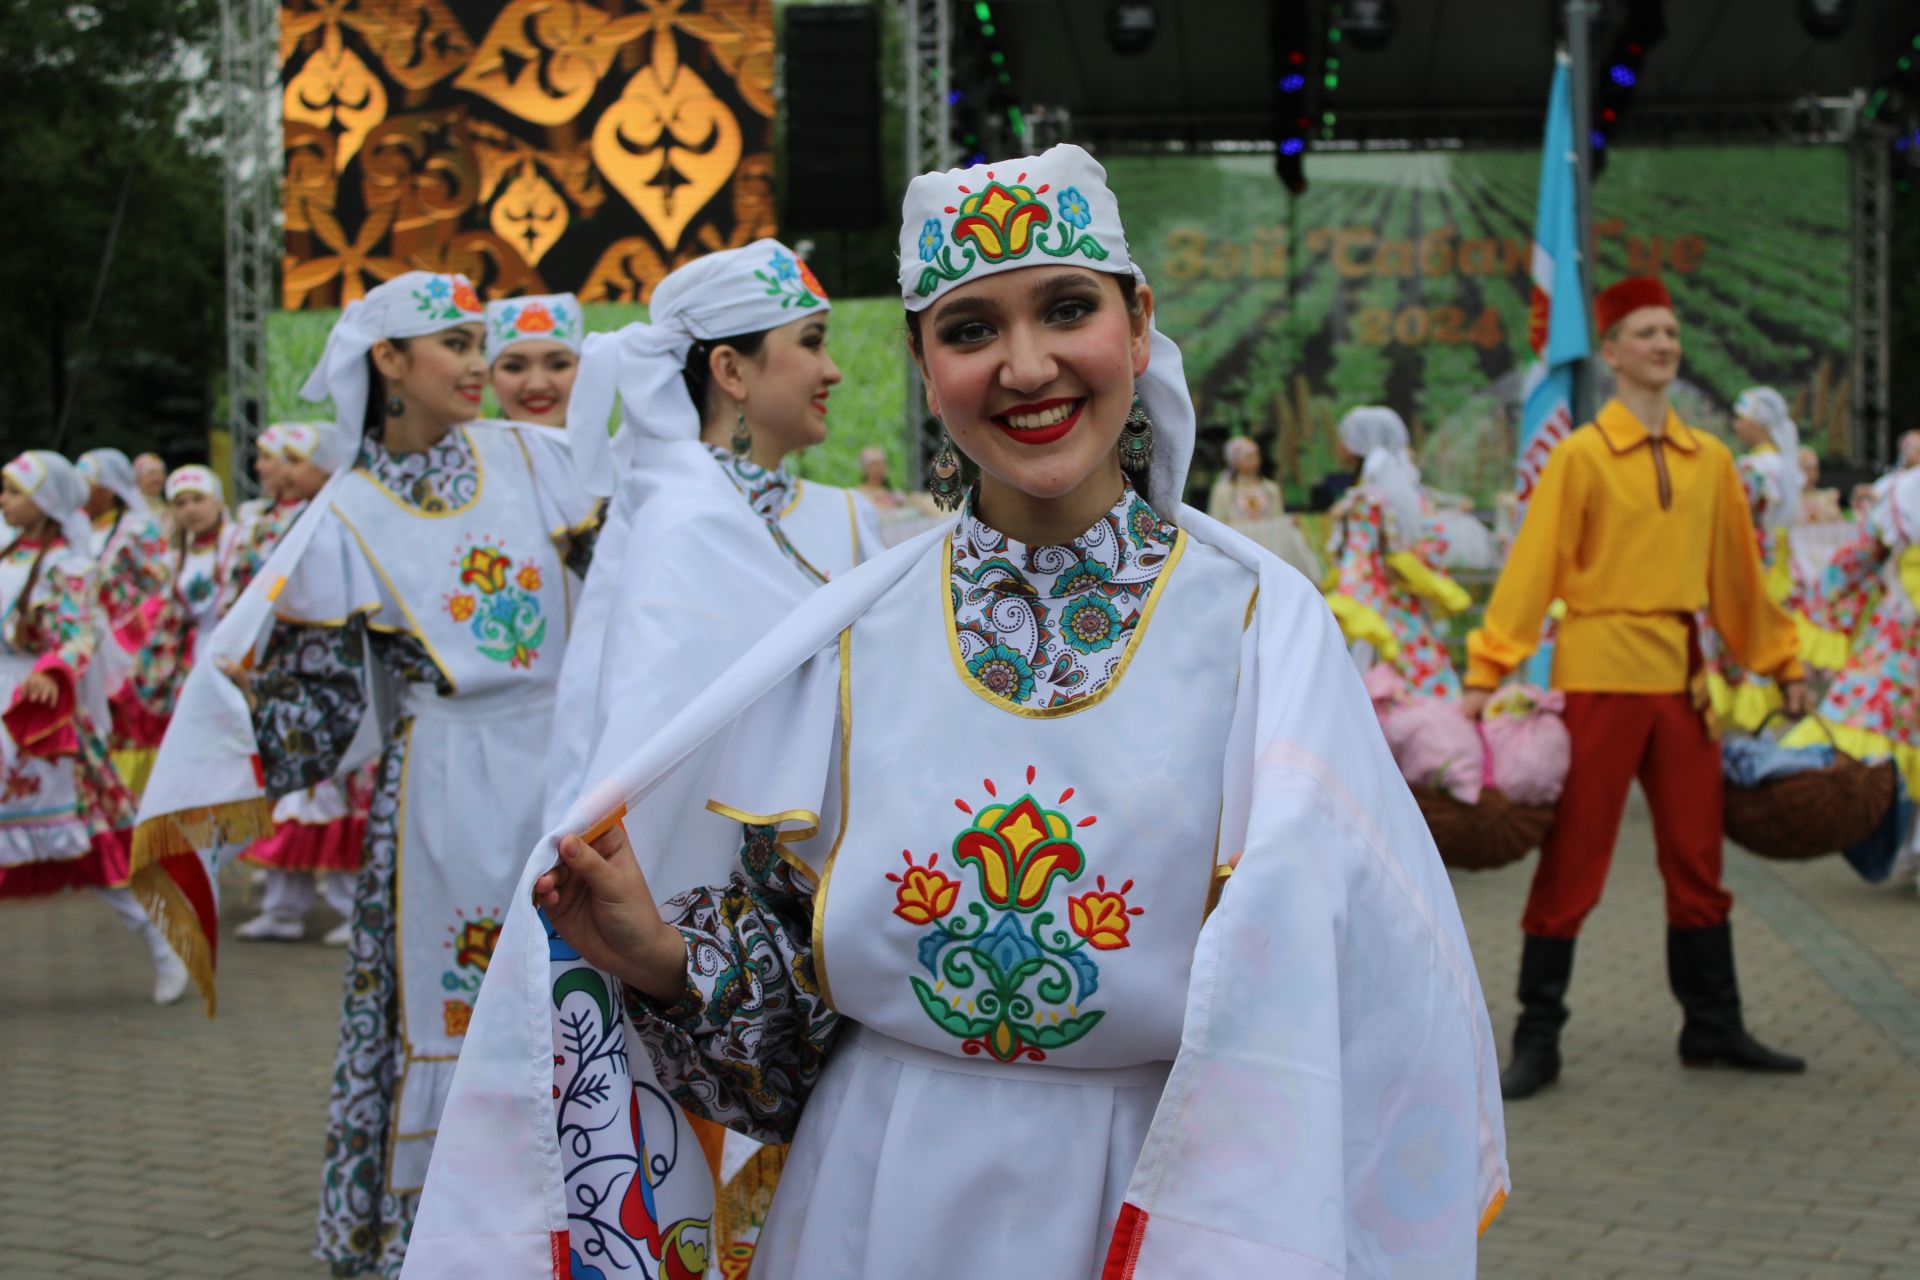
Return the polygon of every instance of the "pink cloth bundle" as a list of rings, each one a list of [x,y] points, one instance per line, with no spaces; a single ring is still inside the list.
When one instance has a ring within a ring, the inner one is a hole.
[[[1363,678],[1392,754],[1409,784],[1440,789],[1466,805],[1478,804],[1485,774],[1486,754],[1477,725],[1460,713],[1456,705],[1443,699],[1413,694],[1402,677],[1387,664],[1374,664]]]
[[[1570,736],[1562,718],[1565,702],[1563,693],[1530,685],[1514,685],[1501,690],[1486,706],[1479,726],[1486,745],[1485,786],[1496,786],[1511,802],[1536,806],[1557,804],[1570,767]]]

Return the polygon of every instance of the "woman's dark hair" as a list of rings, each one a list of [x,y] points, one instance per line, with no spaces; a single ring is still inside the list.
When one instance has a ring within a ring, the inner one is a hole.
[[[385,381],[375,362],[371,350],[365,356],[368,378],[368,394],[363,420],[363,432],[367,438],[378,440],[383,438],[385,418]],[[409,338],[388,338],[388,342],[397,350],[404,351],[408,348]]]
[[[1137,280],[1130,272],[1107,272],[1118,284],[1125,305],[1130,314],[1138,308]],[[907,311],[906,318],[909,346],[916,356],[923,355],[923,342],[921,328],[922,311]]]
[[[732,347],[743,356],[754,357],[761,354],[769,329],[732,336],[713,339],[697,339],[690,347],[683,373],[683,379],[697,413],[704,416],[708,392],[712,383],[710,361],[713,351],[722,346]]]

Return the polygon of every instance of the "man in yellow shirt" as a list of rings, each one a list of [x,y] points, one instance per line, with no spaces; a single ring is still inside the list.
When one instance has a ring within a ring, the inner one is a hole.
[[[1527,1097],[1557,1078],[1574,939],[1601,894],[1630,784],[1638,777],[1652,813],[1669,925],[1667,951],[1670,984],[1686,1015],[1678,1050],[1687,1066],[1722,1064],[1760,1071],[1802,1071],[1804,1061],[1767,1049],[1746,1032],[1741,1015],[1722,874],[1722,779],[1717,738],[1708,722],[1695,619],[1704,612],[1743,666],[1778,680],[1789,715],[1808,711],[1793,622],[1768,596],[1733,455],[1718,440],[1681,422],[1666,400],[1681,359],[1678,325],[1667,290],[1656,278],[1616,283],[1595,301],[1602,356],[1616,377],[1616,394],[1590,422],[1553,448],[1479,630],[1469,635],[1464,711],[1479,716],[1492,690],[1533,652],[1551,601],[1565,602],[1554,655],[1553,685],[1566,692],[1572,764],[1552,829],[1543,845],[1522,923],[1525,936],[1513,1057],[1501,1080],[1506,1098]]]

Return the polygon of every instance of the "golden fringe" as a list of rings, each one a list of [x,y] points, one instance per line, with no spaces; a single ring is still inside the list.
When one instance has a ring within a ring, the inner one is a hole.
[[[133,834],[129,865],[136,872],[174,856],[208,850],[224,844],[246,844],[273,833],[273,803],[266,798],[257,798],[167,813],[140,823]]]
[[[717,1252],[751,1232],[756,1234],[766,1218],[788,1151],[786,1144],[762,1146],[721,1189],[717,1199],[713,1235]]]
[[[210,1019],[215,1016],[217,1005],[213,952],[209,940],[203,933],[196,913],[178,886],[162,867],[153,865],[134,872],[129,886],[183,963],[204,1001],[206,1016]]]

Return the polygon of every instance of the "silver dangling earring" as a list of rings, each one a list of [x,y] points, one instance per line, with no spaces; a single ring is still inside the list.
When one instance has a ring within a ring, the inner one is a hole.
[[[390,392],[386,399],[384,407],[386,419],[397,419],[403,416],[405,411],[405,403],[397,393]]]
[[[736,456],[744,458],[750,454],[752,443],[752,436],[744,415],[744,404],[737,408],[736,424],[730,439],[731,450]]]
[[[1152,423],[1136,395],[1123,428],[1118,445],[1121,466],[1130,476],[1144,476],[1151,468],[1154,444]]]
[[[940,445],[932,460],[926,487],[935,505],[943,511],[951,512],[958,509],[963,499],[966,487],[963,480],[960,462],[950,435],[943,430]]]

